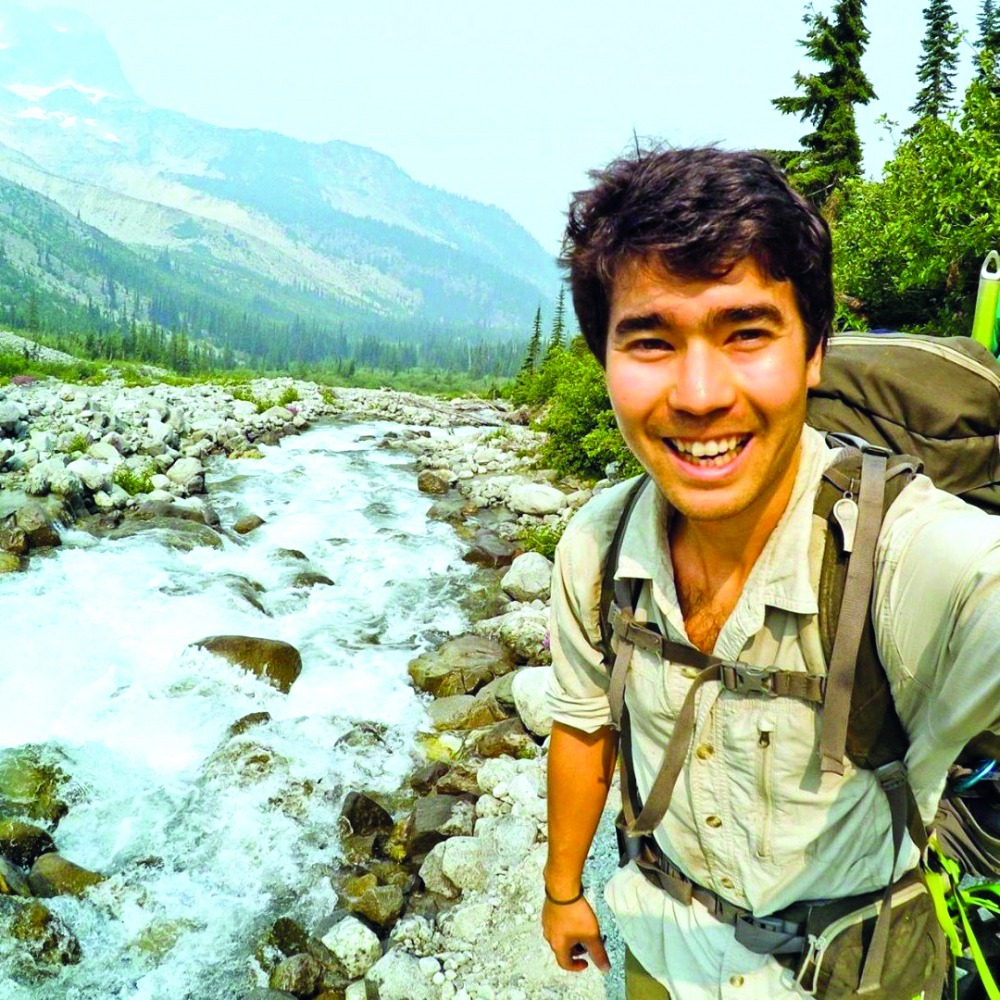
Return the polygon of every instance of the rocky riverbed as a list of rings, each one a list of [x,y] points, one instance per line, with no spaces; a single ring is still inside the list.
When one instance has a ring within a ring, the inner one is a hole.
[[[551,724],[544,707],[549,561],[536,552],[523,552],[526,539],[553,538],[592,492],[582,484],[561,482],[536,464],[541,438],[503,405],[471,400],[448,403],[394,391],[331,390],[291,379],[259,380],[242,392],[215,385],[128,387],[114,379],[95,387],[23,379],[0,390],[0,574],[21,571],[33,556],[59,544],[61,526],[74,523],[102,537],[159,527],[181,548],[254,531],[255,518],[222,525],[205,496],[205,462],[214,454],[244,458],[327,415],[395,420],[402,426],[371,444],[412,453],[421,490],[436,497],[429,516],[449,522],[468,545],[466,560],[479,567],[468,599],[473,628],[410,663],[410,680],[428,699],[428,721],[414,751],[414,770],[407,786],[391,797],[360,786],[348,791],[341,814],[342,860],[333,879],[340,905],[322,924],[308,927],[282,917],[259,942],[248,942],[248,997],[358,998],[585,998],[619,994],[621,982],[604,980],[594,971],[572,976],[557,969],[538,930],[545,848],[545,739]],[[58,853],[57,821],[71,803],[60,792],[69,779],[40,747],[0,755],[0,921],[36,962],[62,964],[80,960],[72,930],[41,902],[56,894],[82,895],[104,875],[86,871]],[[296,650],[263,649],[242,637],[206,637],[208,647],[287,692],[297,678]],[[595,884],[614,866],[610,829],[604,829],[594,850]],[[419,427],[464,428],[461,433],[428,438]]]

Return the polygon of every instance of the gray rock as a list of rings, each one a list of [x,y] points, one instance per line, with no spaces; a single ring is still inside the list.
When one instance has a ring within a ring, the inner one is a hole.
[[[411,678],[417,688],[438,697],[460,694],[471,694],[488,682],[513,670],[515,664],[512,654],[500,642],[472,634],[467,634],[447,641],[436,649],[423,654],[410,662],[408,669]]]
[[[480,842],[484,861],[490,871],[500,871],[509,869],[519,864],[526,856],[535,842],[538,830],[538,824],[533,818],[526,816],[505,815],[493,818],[480,819],[475,833]]]
[[[7,433],[15,433],[18,427],[19,422],[25,420],[28,415],[28,411],[22,404],[11,401],[4,401],[0,403],[0,429]]]
[[[237,534],[244,535],[248,534],[265,523],[264,519],[255,514],[249,514],[238,519],[233,525],[233,529]]]
[[[422,975],[417,957],[400,950],[392,950],[387,953],[366,973],[365,982],[368,989],[368,997],[374,1000],[435,1000],[440,995],[436,986]]]
[[[322,942],[334,955],[346,974],[353,980],[365,975],[368,971],[382,956],[382,948],[378,936],[368,927],[357,918],[349,916],[341,920],[322,938]]]
[[[353,791],[347,794],[341,813],[341,821],[347,824],[350,834],[365,836],[390,833],[393,827],[393,816],[376,801],[364,793]]]
[[[109,479],[108,469],[88,459],[81,458],[70,463],[67,469],[76,475],[86,488],[92,493],[104,489]]]
[[[488,883],[489,872],[484,863],[484,857],[481,840],[473,836],[457,836],[444,841],[439,847],[441,851],[440,863],[442,873],[457,889],[475,891],[484,889]]]
[[[491,568],[503,567],[511,564],[516,550],[513,544],[489,529],[479,529],[473,537],[469,550],[463,555],[463,561],[476,565]]]
[[[8,895],[24,897],[30,897],[34,895],[27,879],[18,868],[18,867],[0,853],[0,895]]]
[[[544,737],[550,735],[553,720],[547,696],[551,671],[548,667],[522,668],[515,674],[512,687],[516,709],[521,720],[527,729],[539,736]]]
[[[199,493],[204,492],[204,468],[197,458],[186,457],[178,459],[165,471],[170,480],[190,493]]]
[[[407,855],[415,860],[420,860],[438,843],[450,836],[471,834],[474,821],[474,810],[469,802],[458,796],[435,794],[418,799],[407,823],[406,835]]]
[[[547,643],[548,623],[548,612],[528,607],[491,618],[480,621],[473,625],[473,630],[479,634],[488,636],[502,643],[510,649],[520,662],[527,663],[543,664],[552,662]]]
[[[15,518],[16,526],[22,530],[27,538],[30,548],[54,547],[61,544],[61,539],[54,526],[51,518],[45,509],[38,502],[29,502],[18,509]]]
[[[515,512],[536,515],[545,515],[559,513],[567,503],[566,496],[559,490],[549,485],[533,483],[522,485],[513,486],[508,493],[507,504]]]
[[[512,598],[518,601],[528,602],[538,599],[545,600],[549,599],[553,565],[546,557],[536,552],[527,552],[515,558],[510,568],[501,581],[501,586]]]

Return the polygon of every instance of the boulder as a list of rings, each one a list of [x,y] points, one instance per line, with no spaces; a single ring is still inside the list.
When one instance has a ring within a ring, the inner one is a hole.
[[[87,870],[62,857],[57,853],[47,853],[38,857],[32,866],[28,878],[33,894],[40,898],[49,898],[63,895],[82,896],[87,889],[105,880],[104,876]]]
[[[15,516],[16,527],[23,531],[31,549],[60,546],[61,539],[48,512],[40,503],[31,501],[25,504],[19,508]]]
[[[0,431],[13,435],[17,431],[19,422],[26,419],[28,415],[28,411],[22,404],[10,401],[2,401],[0,404]]]
[[[27,745],[21,747],[0,751],[0,819],[24,817],[44,822],[54,828],[69,809],[64,796],[69,779],[61,767],[62,759],[56,752],[42,745]]]
[[[364,975],[382,957],[382,948],[378,937],[366,924],[354,917],[348,916],[335,925],[322,939],[322,943],[331,951],[347,975],[352,979],[357,979]]]
[[[0,550],[0,576],[11,573],[18,572],[22,567],[22,561],[19,556],[11,552]]]
[[[371,874],[347,880],[342,891],[344,904],[350,913],[361,916],[382,929],[389,929],[402,912],[404,901],[403,889],[398,885],[378,885],[377,878]]]
[[[28,880],[16,865],[0,853],[0,895],[8,895],[24,897],[30,897],[34,895]]]
[[[486,888],[489,872],[484,863],[484,857],[480,840],[473,836],[458,836],[448,839],[438,846],[441,851],[440,861],[442,874],[459,890],[479,891]]]
[[[471,694],[491,680],[513,670],[515,663],[512,654],[500,643],[488,638],[472,634],[467,634],[447,641],[436,649],[423,654],[410,662],[408,669],[411,678],[417,688],[438,697],[460,694]]]
[[[109,476],[107,467],[100,465],[96,462],[85,458],[80,458],[70,463],[67,469],[76,475],[86,488],[92,493],[103,489],[108,482]]]
[[[422,975],[418,958],[401,950],[390,950],[369,970],[364,978],[368,997],[374,1000],[436,1000],[442,995],[437,985]]]
[[[502,538],[489,529],[480,529],[475,534],[470,544],[470,548],[462,557],[464,561],[474,565],[495,568],[506,566],[512,563],[516,550],[512,543]]]
[[[0,549],[19,556],[25,554],[28,549],[28,539],[24,530],[12,523],[0,528]]]
[[[538,830],[538,823],[529,816],[504,815],[498,817],[480,819],[477,825],[476,835],[480,842],[484,862],[490,871],[503,871],[517,866],[528,854],[535,842]]]
[[[393,827],[393,819],[390,813],[374,800],[364,793],[353,791],[347,794],[341,813],[341,822],[347,826],[347,833],[364,836],[376,834],[389,834]]]
[[[49,833],[39,827],[16,820],[5,819],[0,821],[0,855],[4,856],[17,865],[27,868],[41,855],[55,850],[55,845]]]
[[[237,534],[244,535],[248,534],[265,523],[264,519],[255,514],[249,514],[238,519],[233,525],[233,529]]]
[[[514,757],[518,759],[529,759],[538,756],[538,746],[526,730],[519,718],[512,718],[497,723],[474,735],[475,754],[485,759],[492,759],[500,757]],[[448,790],[442,787],[442,791]]]
[[[54,914],[43,904],[36,900],[28,900],[7,896],[0,896],[0,937],[20,941],[37,964],[54,968],[79,963],[81,956],[79,942],[62,919]]]
[[[300,653],[294,646],[278,640],[236,635],[210,636],[193,644],[196,647],[205,649],[239,667],[264,679],[284,693],[288,693],[301,672],[302,662]]]
[[[542,664],[552,662],[548,646],[548,611],[528,607],[477,622],[473,626],[473,630],[479,634],[495,639],[509,648],[520,662]]]
[[[204,468],[199,459],[191,457],[178,458],[165,472],[170,480],[189,493],[204,493]]]
[[[322,981],[323,971],[316,959],[307,954],[298,954],[286,959],[279,963],[270,976],[269,987],[276,990],[283,990],[298,997],[309,997],[314,995]]]
[[[553,720],[547,697],[551,671],[546,666],[519,669],[514,676],[512,687],[515,705],[519,717],[527,729],[541,737],[550,735]]]
[[[432,725],[439,730],[468,730],[481,728],[503,719],[505,715],[499,705],[491,699],[481,698],[470,695],[454,695],[435,700],[428,707],[428,712]]]
[[[529,602],[539,599],[544,601],[549,599],[553,565],[546,557],[537,552],[527,552],[515,558],[510,568],[501,581],[502,588],[516,601]]]
[[[417,800],[407,823],[406,832],[407,855],[416,861],[421,859],[437,844],[451,836],[472,834],[474,820],[474,807],[466,800],[458,796],[434,794]]]
[[[508,491],[507,504],[514,512],[541,516],[560,512],[567,505],[567,498],[561,491],[547,484],[530,483],[522,485],[515,485]]]
[[[419,473],[417,485],[420,492],[432,495],[440,495],[446,493],[450,488],[452,480],[452,473],[446,469],[425,469]]]

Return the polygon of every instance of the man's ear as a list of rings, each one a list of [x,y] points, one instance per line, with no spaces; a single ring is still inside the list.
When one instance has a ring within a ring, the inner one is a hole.
[[[815,388],[819,384],[821,377],[821,369],[824,356],[824,351],[822,345],[817,345],[811,357],[807,360],[806,375],[806,384],[809,389]]]

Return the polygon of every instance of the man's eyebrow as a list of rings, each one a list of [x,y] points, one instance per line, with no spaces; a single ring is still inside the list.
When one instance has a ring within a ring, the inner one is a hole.
[[[737,306],[714,310],[708,314],[708,326],[736,325],[763,321],[767,321],[779,325],[784,322],[785,316],[777,306],[769,303],[762,303]]]
[[[673,326],[668,317],[656,312],[646,314],[624,317],[615,325],[614,332],[615,337],[622,337],[630,333],[646,331],[660,331],[669,329]]]

